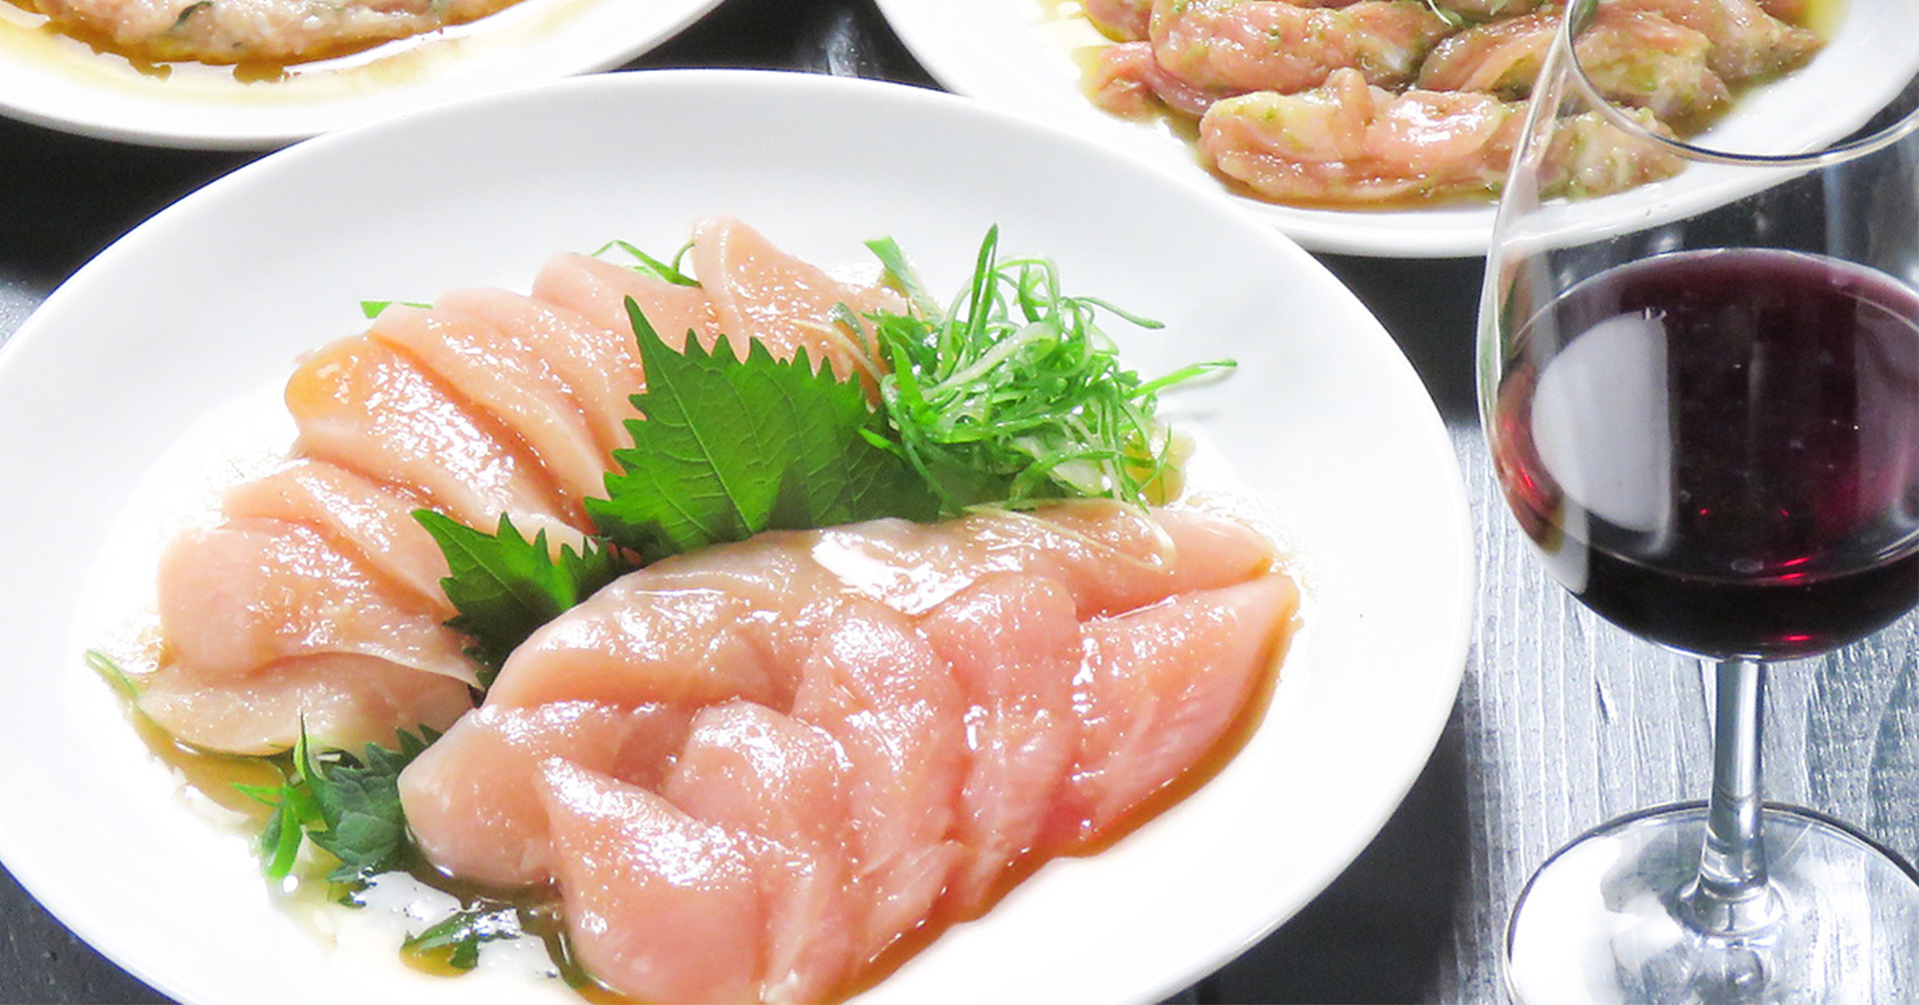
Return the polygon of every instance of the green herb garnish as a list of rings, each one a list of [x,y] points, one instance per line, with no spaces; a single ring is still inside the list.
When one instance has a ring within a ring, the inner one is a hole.
[[[815,371],[804,349],[788,362],[774,359],[762,342],[747,339],[745,359],[736,358],[724,336],[710,353],[691,338],[680,353],[666,346],[632,300],[627,302],[649,387],[632,401],[645,418],[626,422],[635,446],[613,453],[621,471],[606,476],[607,499],[587,499],[587,511],[602,535],[650,560],[714,544],[743,540],[764,530],[813,528],[889,516],[928,521],[938,514],[938,501],[894,452],[885,448],[886,419],[868,405],[862,384],[835,376],[827,365]]]
[[[980,246],[970,287],[946,310],[937,309],[891,239],[868,243],[890,275],[918,307],[915,315],[874,315],[875,336],[886,363],[879,385],[892,432],[882,443],[908,461],[940,496],[947,515],[981,504],[1020,506],[1060,498],[1109,497],[1137,504],[1152,502],[1171,474],[1168,436],[1153,418],[1159,389],[1234,365],[1230,360],[1195,365],[1149,383],[1119,365],[1114,344],[1094,319],[1100,309],[1146,329],[1162,327],[1095,299],[1064,295],[1054,263],[1037,257],[997,261],[997,228],[991,229]]]
[[[593,257],[600,257],[617,248],[635,259],[636,264],[630,265],[633,270],[675,285],[694,287],[700,286],[698,280],[684,272],[681,267],[685,257],[692,247],[691,241],[683,245],[670,262],[664,262],[652,256],[643,250],[625,241],[615,240],[595,251]]]
[[[85,651],[83,658],[86,665],[110,684],[127,699],[138,699],[139,689],[134,680],[112,657],[101,651],[90,649]]]
[[[475,640],[467,654],[481,664],[480,681],[488,686],[508,655],[527,635],[632,567],[603,545],[589,538],[581,551],[563,545],[557,558],[552,553],[544,529],[529,543],[503,514],[493,535],[474,529],[434,511],[422,509],[412,514],[436,540],[448,560],[450,575],[442,580],[442,587],[459,614],[447,624]]]
[[[360,302],[360,308],[364,317],[369,320],[376,318],[387,308],[395,304],[422,309],[428,309],[431,305],[418,302],[382,300],[365,300]]]
[[[267,876],[280,880],[290,874],[304,840],[330,854],[339,862],[326,878],[353,888],[363,888],[373,876],[403,867],[412,852],[397,788],[398,773],[440,735],[424,726],[418,735],[400,730],[395,751],[369,743],[360,759],[340,750],[314,752],[303,727],[283,768],[284,783],[277,789],[243,784],[239,789],[273,808],[258,840]]]
[[[482,899],[462,907],[447,918],[417,934],[407,937],[401,946],[404,950],[426,959],[436,960],[454,969],[471,970],[478,965],[481,948],[486,942],[516,939],[528,934],[518,908],[510,903]]]

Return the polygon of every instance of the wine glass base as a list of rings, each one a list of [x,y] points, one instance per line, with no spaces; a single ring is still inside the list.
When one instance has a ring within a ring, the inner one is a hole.
[[[1506,979],[1514,1000],[1532,1005],[1548,1003],[1919,1002],[1919,875],[1894,855],[1841,824],[1807,810],[1767,804],[1762,821],[1770,881],[1777,910],[1772,923],[1742,934],[1722,937],[1696,932],[1682,898],[1698,868],[1707,819],[1704,804],[1686,803],[1637,813],[1590,832],[1555,854],[1532,878],[1515,907],[1507,932]]]

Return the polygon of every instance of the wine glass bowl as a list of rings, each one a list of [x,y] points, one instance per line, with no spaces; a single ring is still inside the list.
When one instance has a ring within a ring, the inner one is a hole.
[[[1580,60],[1609,0],[1574,0],[1537,80],[1496,220],[1482,298],[1478,358],[1482,421],[1505,500],[1548,571],[1595,613],[1639,638],[1703,659],[1712,667],[1715,750],[1711,801],[1646,810],[1596,828],[1553,856],[1521,893],[1507,936],[1508,987],[1520,1001],[1766,1002],[1919,1000],[1919,874],[1865,836],[1816,812],[1762,803],[1759,753],[1766,664],[1818,656],[1877,632],[1919,604],[1919,63],[1919,54],[1843,69],[1854,86],[1815,123],[1682,137],[1604,93],[1609,74]],[[1863,3],[1875,37],[1919,38],[1919,6]]]

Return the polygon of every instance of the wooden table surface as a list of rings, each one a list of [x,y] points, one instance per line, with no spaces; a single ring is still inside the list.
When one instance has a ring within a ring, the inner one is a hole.
[[[1397,814],[1344,874],[1290,922],[1179,997],[1188,1002],[1492,1002],[1502,997],[1497,958],[1507,908],[1532,869],[1557,846],[1604,819],[1647,805],[1705,794],[1709,738],[1700,676],[1691,662],[1626,637],[1589,614],[1542,574],[1500,503],[1477,427],[1471,370],[1473,317],[1483,262],[1477,259],[1432,261],[1320,256],[1378,316],[1421,374],[1451,430],[1475,510],[1481,595],[1478,623],[1458,702],[1430,762]],[[1909,617],[1875,638],[1823,659],[1782,666],[1772,677],[1766,738],[1767,794],[1846,819],[1909,859],[1919,858],[1919,617]],[[0,119],[0,341],[17,329],[43,298],[102,248],[173,200],[258,155],[167,150],[112,144]],[[631,67],[735,66],[787,68],[934,85],[890,32],[871,0],[730,0],[702,21]],[[167,1000],[92,951],[0,872],[0,1002],[147,1002]],[[14,491],[20,472],[0,473],[0,491]]]

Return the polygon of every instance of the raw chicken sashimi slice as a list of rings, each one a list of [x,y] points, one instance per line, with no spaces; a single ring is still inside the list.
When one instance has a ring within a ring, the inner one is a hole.
[[[948,837],[966,764],[962,698],[951,671],[905,616],[869,601],[850,601],[807,661],[793,706],[793,717],[827,732],[844,752],[854,880],[868,909],[854,946],[857,959],[869,961],[928,916],[965,851]]]
[[[442,675],[425,673],[376,658],[350,654],[326,654],[284,659],[243,676],[205,680],[172,663],[137,678],[139,708],[174,739],[206,749],[232,753],[266,755],[292,748],[303,726],[313,746],[360,751],[368,742],[395,749],[397,730],[445,729],[472,707],[471,693],[464,683]]]
[[[875,356],[859,335],[834,320],[835,307],[842,304],[859,316],[878,311],[906,313],[906,302],[889,288],[842,283],[815,266],[783,252],[750,227],[730,218],[713,218],[695,225],[692,264],[713,304],[721,331],[730,336],[735,356],[746,355],[741,339],[747,335],[765,344],[775,358],[790,359],[803,347],[815,369],[825,360],[842,379],[856,374],[870,383],[876,376],[869,361]]]
[[[439,583],[449,572],[442,550],[412,514],[423,502],[392,486],[380,484],[331,463],[301,458],[260,478],[233,487],[223,495],[222,510],[228,519],[267,518],[303,524],[318,530],[354,558],[405,588],[442,620],[456,614]]]
[[[756,605],[749,597],[708,587],[654,589],[645,569],[620,578],[565,614],[539,629],[509,656],[489,692],[489,703],[527,707],[556,701],[585,700],[631,707],[656,702],[706,704],[740,698],[783,709],[789,707],[796,683],[794,662],[782,657],[781,639],[792,631],[778,611]]]
[[[558,879],[571,948],[588,971],[613,990],[643,1001],[686,1003],[758,1001],[757,975],[763,955],[766,913],[757,861],[767,853],[733,831],[693,819],[653,792],[553,758],[542,765],[538,789],[551,821]]]
[[[1074,685],[1074,707],[1082,726],[1079,750],[1063,804],[1071,830],[1061,835],[1072,846],[1098,841],[1157,792],[1186,772],[1217,746],[1241,718],[1257,687],[1270,678],[1298,607],[1298,592],[1289,578],[1276,574],[1220,589],[1177,595],[1150,607],[1084,623],[1084,662]]]
[[[295,452],[329,461],[375,479],[417,490],[457,521],[491,532],[505,513],[528,539],[544,529],[554,544],[578,544],[582,539],[583,513],[569,513],[539,464],[512,447],[512,439],[472,414],[408,358],[384,344],[362,336],[336,342],[306,359],[287,384],[286,403],[299,429]]]
[[[510,656],[488,694],[492,703],[525,706],[566,699],[630,705],[654,702],[708,703],[742,697],[781,711],[790,708],[800,664],[843,598],[862,595],[909,615],[923,614],[989,572],[1033,572],[1062,582],[1082,616],[1131,609],[1177,592],[1238,582],[1267,571],[1275,557],[1272,542],[1240,524],[1182,510],[1140,511],[1117,503],[1054,506],[1031,514],[983,513],[935,525],[885,519],[819,531],[772,533],[671,558],[624,576],[535,633]]]
[[[683,706],[647,705],[631,710],[584,702],[561,702],[526,709],[487,705],[466,714],[401,772],[398,788],[409,826],[421,850],[438,867],[462,879],[508,890],[550,880],[554,863],[547,814],[537,789],[541,763],[554,757],[638,786],[656,788],[688,733],[691,712]]]
[[[244,676],[285,659],[338,652],[371,657],[415,671],[441,675],[468,685],[478,685],[473,665],[464,655],[465,638],[444,625],[436,611],[377,577],[313,529],[276,519],[232,519],[217,527],[184,531],[162,554],[158,578],[158,604],[169,660],[199,680]]]
[[[701,345],[711,348],[722,329],[708,291],[699,286],[680,285],[586,255],[567,253],[551,257],[536,277],[531,289],[533,300],[575,312],[589,322],[613,334],[623,350],[631,352],[634,368],[638,367],[637,342],[625,301],[631,298],[666,345],[680,349],[688,332],[694,333]],[[635,370],[639,379],[627,393],[644,390],[644,377]]]
[[[694,818],[732,830],[762,836],[793,854],[785,869],[789,882],[769,890],[766,962],[759,977],[762,1001],[818,1002],[849,978],[855,967],[854,938],[865,913],[859,890],[852,885],[847,849],[846,759],[838,744],[820,729],[751,702],[730,702],[704,708],[694,719],[691,734],[659,792]]]
[[[439,307],[481,318],[525,345],[536,346],[547,364],[568,386],[600,450],[603,468],[611,469],[610,452],[632,445],[625,421],[640,417],[630,398],[644,387],[644,375],[630,327],[610,329],[592,322],[576,311],[501,289],[476,288],[450,291],[436,301]]]
[[[952,834],[966,849],[966,858],[950,879],[940,912],[958,920],[984,912],[1009,868],[1039,843],[1044,827],[1077,750],[1077,727],[1072,708],[1072,681],[1081,664],[1081,631],[1070,595],[1056,582],[1037,576],[1005,573],[986,576],[931,612],[919,625],[934,649],[950,665],[968,708],[963,716],[970,756]]]
[[[1052,506],[1030,512],[984,511],[928,527],[898,520],[882,520],[813,532],[810,556],[837,576],[846,587],[908,614],[924,614],[983,576],[995,572],[1027,572],[1057,580],[1069,591],[1081,617],[1132,609],[1173,593],[1237,582],[1266,571],[1276,556],[1271,541],[1239,523],[1178,509],[1142,510],[1112,502],[1084,502]]]
[[[515,435],[539,462],[572,509],[582,512],[585,498],[604,494],[603,475],[610,465],[586,423],[571,388],[549,363],[543,347],[522,342],[483,319],[439,307],[424,309],[397,304],[386,307],[372,322],[370,335],[407,353],[455,396]]]

